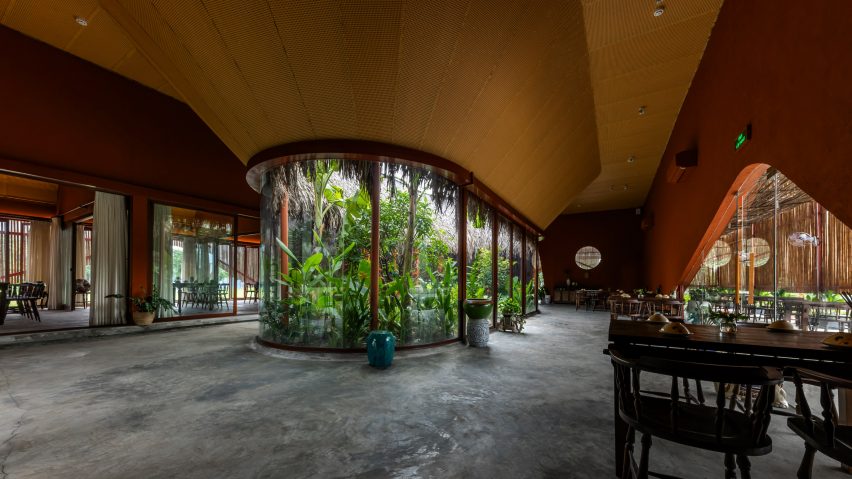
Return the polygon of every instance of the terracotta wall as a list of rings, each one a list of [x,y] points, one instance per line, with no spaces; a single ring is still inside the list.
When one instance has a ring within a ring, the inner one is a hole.
[[[246,184],[244,166],[185,104],[4,27],[0,27],[0,148],[0,169],[66,181],[126,195],[131,198],[131,290],[150,285],[150,253],[149,202],[156,201],[231,214],[258,215],[259,198]]]
[[[567,215],[559,216],[544,232],[545,239],[540,243],[540,251],[545,284],[549,292],[553,292],[554,286],[565,286],[566,275],[584,287],[596,288],[631,289],[648,286],[642,284],[642,268],[643,236],[640,226],[641,216],[637,216],[634,209]],[[596,268],[586,271],[576,265],[575,255],[582,246],[592,246],[601,251],[602,261]]]
[[[852,226],[852,204],[849,200],[849,189],[852,184],[852,70],[852,37],[849,20],[852,16],[852,2],[811,2],[804,6],[795,0],[725,1],[702,60],[680,112],[645,206],[646,212],[653,215],[654,224],[645,237],[646,284],[662,284],[665,290],[687,280],[685,272],[719,207],[730,195],[730,189],[740,172],[749,165],[765,163],[776,167],[846,224]],[[677,152],[697,147],[699,152],[698,166],[687,171],[679,183],[668,183],[666,179]],[[749,122],[753,127],[753,139],[738,151],[734,150],[734,138]]]

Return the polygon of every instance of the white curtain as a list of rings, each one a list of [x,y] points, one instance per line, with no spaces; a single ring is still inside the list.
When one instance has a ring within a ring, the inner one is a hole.
[[[34,221],[31,222],[28,238],[27,249],[28,253],[26,269],[27,274],[26,280],[32,282],[41,281],[47,283],[50,281],[50,241],[51,223],[44,221]]]
[[[76,234],[75,243],[75,279],[86,279],[85,269],[86,265],[85,236],[85,225],[77,225],[75,228],[75,236]]]
[[[185,236],[183,240],[183,251],[182,280],[187,281],[191,279],[198,279],[197,268],[197,263],[196,241],[194,237]]]
[[[259,248],[253,247],[248,247],[245,249],[246,253],[246,267],[245,276],[247,282],[257,282],[259,275]]]
[[[70,241],[70,229],[63,230],[61,217],[53,217],[50,224],[49,249],[49,272],[47,286],[49,292],[48,303],[48,310],[64,309],[66,305],[70,305],[69,294],[65,294],[70,290]]]
[[[200,282],[207,282],[210,278],[210,269],[209,265],[210,261],[209,257],[210,255],[210,244],[205,241],[197,243],[197,270],[196,279]]]
[[[171,220],[171,207],[157,204],[154,206],[153,223],[153,282],[161,297],[174,303],[172,282],[173,260],[172,227]],[[172,316],[171,312],[167,310],[159,311],[159,316]]]
[[[124,196],[100,192],[96,192],[94,207],[94,215],[92,237],[92,306],[90,310],[90,326],[117,325],[125,324],[125,300],[104,298],[110,294],[125,294],[127,286],[127,216]]]

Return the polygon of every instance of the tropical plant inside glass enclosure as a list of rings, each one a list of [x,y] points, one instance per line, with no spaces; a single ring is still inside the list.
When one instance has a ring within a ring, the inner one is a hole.
[[[345,348],[361,347],[371,327],[372,312],[370,302],[372,265],[373,205],[378,203],[378,319],[376,328],[392,331],[400,345],[429,344],[459,337],[459,186],[439,174],[416,167],[392,163],[346,160],[310,160],[288,163],[266,171],[262,179],[261,328],[261,339],[288,345]],[[492,297],[492,213],[484,202],[468,201],[467,288],[469,297]],[[504,284],[509,273],[509,258],[498,258],[499,285]],[[532,299],[536,289],[529,287],[526,295]],[[513,282],[520,299],[520,280]]]

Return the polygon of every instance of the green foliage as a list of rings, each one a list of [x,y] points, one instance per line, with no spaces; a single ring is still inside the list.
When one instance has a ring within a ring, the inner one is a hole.
[[[327,167],[320,164],[310,178],[314,205],[307,213],[314,224],[295,221],[289,233],[290,243],[296,251],[308,251],[303,258],[279,240],[278,247],[289,259],[288,269],[277,281],[288,288],[285,299],[264,301],[260,317],[263,336],[280,342],[343,347],[362,346],[371,322],[370,293],[371,203],[369,194],[363,189],[348,197],[342,188],[333,184],[332,176],[338,167],[332,161]],[[414,183],[381,200],[379,225],[381,241],[379,256],[381,275],[379,279],[379,328],[391,331],[402,344],[414,342],[431,342],[451,337],[458,332],[458,267],[447,239],[453,236],[436,227],[436,213],[423,193],[417,189],[418,175],[411,175]],[[327,225],[335,225],[334,230],[326,230]]]
[[[129,298],[138,312],[156,312],[158,316],[165,312],[172,312],[176,311],[172,302],[161,297],[159,293],[159,289],[155,286],[152,290],[151,294],[147,296],[145,289],[141,288],[143,293],[139,296],[133,296],[127,297],[118,293],[107,295],[104,298],[113,298],[118,299]]]
[[[502,300],[498,303],[499,310],[502,315],[516,315],[521,313],[521,309],[520,305],[516,299],[507,297]]]

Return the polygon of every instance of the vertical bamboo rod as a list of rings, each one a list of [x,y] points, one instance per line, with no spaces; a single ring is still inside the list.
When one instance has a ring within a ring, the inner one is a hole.
[[[749,254],[749,283],[748,304],[753,306],[754,302],[755,276],[755,254],[752,250]]]

